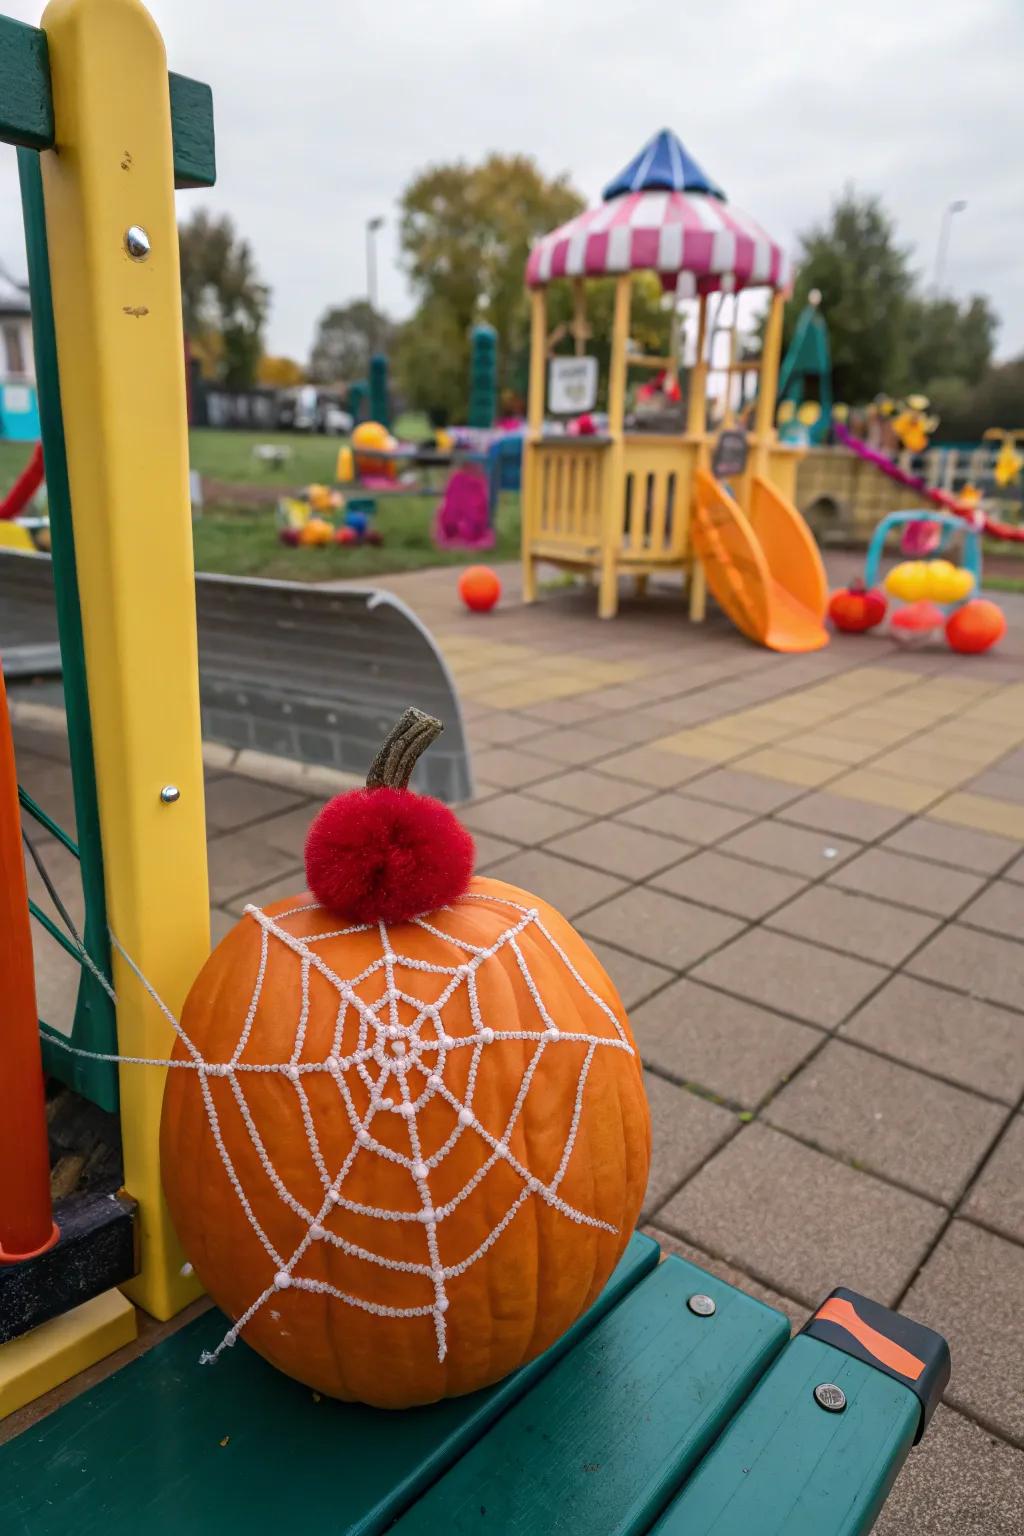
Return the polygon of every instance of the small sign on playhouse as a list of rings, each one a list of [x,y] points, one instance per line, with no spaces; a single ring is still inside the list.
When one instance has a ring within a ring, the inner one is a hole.
[[[575,414],[593,409],[597,399],[598,363],[596,356],[556,357],[551,360],[549,372],[548,407],[553,414]]]

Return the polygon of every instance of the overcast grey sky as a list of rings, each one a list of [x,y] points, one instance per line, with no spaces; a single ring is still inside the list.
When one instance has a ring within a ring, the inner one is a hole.
[[[428,163],[496,151],[531,153],[547,173],[566,172],[590,200],[656,128],[670,126],[736,204],[792,248],[798,231],[822,217],[845,180],[882,194],[919,269],[931,278],[942,210],[953,198],[969,205],[954,221],[946,277],[953,294],[988,293],[1003,321],[997,344],[1001,357],[1024,351],[1024,2],[1018,0],[859,0],[852,6],[824,0],[568,0],[151,0],[172,67],[213,85],[220,180],[212,191],[180,194],[181,213],[200,204],[230,212],[252,242],[262,274],[274,291],[267,349],[306,359],[319,311],[365,293],[364,221],[380,213],[390,221],[379,237],[381,302],[393,314],[408,312],[409,296],[399,266],[393,219],[397,199],[411,174]],[[0,262],[24,273],[14,151],[0,151]],[[0,0],[4,12],[37,24],[42,9],[35,0]]]

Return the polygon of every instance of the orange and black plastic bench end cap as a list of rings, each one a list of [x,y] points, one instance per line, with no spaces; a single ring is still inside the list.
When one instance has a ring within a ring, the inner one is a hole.
[[[920,1440],[950,1377],[951,1363],[948,1342],[938,1333],[848,1288],[837,1287],[800,1331],[858,1359],[907,1386],[919,1399],[922,1412],[915,1443]]]

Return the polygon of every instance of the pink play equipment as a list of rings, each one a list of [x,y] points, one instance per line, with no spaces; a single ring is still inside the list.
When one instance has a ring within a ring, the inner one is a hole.
[[[37,443],[27,464],[6,496],[0,499],[0,521],[12,519],[21,512],[41,485],[44,478],[44,467],[42,445]]]
[[[991,537],[1010,542],[1024,543],[1024,527],[1007,524],[991,517],[976,506],[966,505],[945,491],[927,486],[923,479],[904,470],[894,461],[856,436],[841,422],[833,419],[832,428],[836,441],[876,467],[890,478],[936,506],[961,518]]]
[[[434,543],[441,549],[465,549],[480,550],[493,548],[495,541],[495,530],[490,520],[487,480],[479,471],[471,468],[453,470],[449,478],[436,515],[433,532]]]
[[[941,540],[941,527],[933,521],[922,518],[908,524],[904,530],[900,543],[901,553],[913,559],[924,558],[936,552]]]

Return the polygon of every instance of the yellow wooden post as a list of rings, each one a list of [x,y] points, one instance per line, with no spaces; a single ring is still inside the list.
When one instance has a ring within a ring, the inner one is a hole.
[[[774,438],[774,422],[780,361],[785,299],[781,291],[773,294],[764,337],[754,421],[754,451],[752,458],[751,473],[764,476],[767,472],[769,448]]]
[[[523,468],[521,494],[521,548],[523,601],[533,603],[537,596],[536,574],[532,545],[540,524],[538,503],[539,487],[536,472],[536,447],[542,435],[544,419],[547,347],[546,297],[544,287],[536,287],[530,293],[531,322],[527,417],[527,430],[523,451]]]
[[[57,150],[41,154],[55,319],[104,856],[107,909],[113,933],[168,1007],[177,1013],[210,945],[181,307],[167,69],[162,39],[140,0],[53,0],[42,19],[49,45]],[[196,1281],[181,1274],[183,1259],[162,1198],[158,1147],[164,1070],[127,1064],[121,1068],[121,1121],[126,1190],[140,1201],[141,1273],[126,1289],[135,1301],[160,1319],[171,1316],[197,1294]],[[174,1032],[128,965],[114,953],[119,1049],[124,1056],[167,1057]]]
[[[706,432],[706,398],[708,367],[707,352],[707,321],[708,301],[706,293],[699,298],[698,327],[694,366],[690,373],[687,418],[687,435],[702,439],[696,457],[696,466],[703,466],[708,458],[704,440]],[[689,615],[691,622],[703,622],[706,612],[706,583],[703,565],[695,554],[691,554],[688,585]],[[693,512],[692,505],[690,511],[691,525]]]
[[[604,465],[601,529],[601,556],[599,598],[599,617],[614,618],[618,604],[617,558],[621,541],[624,498],[624,458],[623,435],[631,297],[631,275],[623,272],[616,280],[608,390],[608,431],[610,442]]]

